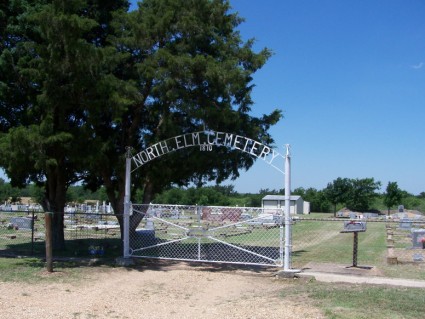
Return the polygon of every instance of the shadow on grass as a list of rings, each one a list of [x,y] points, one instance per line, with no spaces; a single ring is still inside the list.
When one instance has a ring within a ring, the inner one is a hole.
[[[60,251],[53,250],[53,272],[60,272],[81,267],[88,267],[105,266],[116,267],[115,258],[122,256],[121,239],[100,239],[80,239],[66,240],[65,249]],[[0,263],[0,267],[10,272],[9,268],[18,268],[24,272],[31,269],[46,269],[45,248],[45,243],[44,242],[35,242],[33,248],[31,242],[27,243],[11,243],[2,247],[6,248],[0,250],[0,257],[3,257]]]
[[[111,239],[95,239],[90,238],[86,239],[73,239],[65,241],[65,250],[54,250],[53,253],[54,257],[81,257],[85,258],[94,257],[104,257],[115,258],[122,255],[122,243],[120,239],[113,238]],[[29,242],[21,243],[10,243],[3,246],[3,249],[0,249],[0,256],[33,256],[38,257],[45,256],[45,241],[38,241],[33,243]]]
[[[243,247],[253,253],[245,252],[222,244],[212,243],[202,245],[202,261],[196,261],[172,260],[182,257],[182,253],[186,259],[196,260],[198,252],[197,245],[193,243],[180,244],[182,245],[170,244],[167,249],[167,260],[155,259],[164,253],[158,246],[150,252],[152,258],[134,258],[135,264],[122,268],[129,271],[143,271],[147,270],[162,271],[170,271],[178,268],[195,269],[201,271],[215,272],[246,271],[257,273],[263,273],[268,270],[275,270],[279,268],[272,264],[270,266],[252,265],[264,261],[256,255],[264,255],[277,260],[279,256],[279,249],[274,247],[246,246]],[[101,238],[97,239],[90,238],[86,239],[78,239],[66,240],[66,249],[59,251],[53,251],[53,271],[59,271],[81,267],[95,267],[100,266],[117,267],[116,258],[122,257],[122,241],[118,238]],[[34,246],[34,254],[29,254],[31,243],[8,244],[7,249],[0,250],[0,257],[19,257],[15,264],[23,267],[38,268],[45,268],[45,242],[36,242]]]

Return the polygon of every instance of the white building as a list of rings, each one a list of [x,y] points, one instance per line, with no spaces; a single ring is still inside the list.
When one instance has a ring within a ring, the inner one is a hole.
[[[290,214],[310,214],[310,203],[303,200],[301,196],[295,195],[290,196]],[[279,208],[285,208],[285,196],[281,195],[266,195],[262,200],[262,208],[268,209]]]

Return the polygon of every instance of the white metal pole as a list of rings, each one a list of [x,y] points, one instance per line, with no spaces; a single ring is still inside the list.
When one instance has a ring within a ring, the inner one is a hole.
[[[124,208],[123,225],[123,232],[124,230],[123,239],[123,258],[130,258],[129,236],[130,216],[130,198],[131,190],[130,192],[131,178],[131,148],[127,146],[126,159],[125,184]]]
[[[281,219],[279,230],[279,244],[280,242],[279,248],[280,266],[283,267],[284,265],[285,256],[284,253],[284,242],[285,244],[284,237],[284,213],[284,207],[282,207],[279,205],[281,216],[280,215]],[[264,206],[263,209],[264,211]]]
[[[285,168],[285,246],[284,267],[284,271],[287,271],[291,269],[291,250],[292,246],[291,239],[291,228],[290,205],[291,187],[290,158],[290,145],[288,144],[286,145]]]

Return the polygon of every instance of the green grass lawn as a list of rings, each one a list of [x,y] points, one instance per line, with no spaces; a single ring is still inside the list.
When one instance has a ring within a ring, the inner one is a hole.
[[[81,279],[84,273],[80,271],[82,265],[74,262],[54,262],[54,271],[57,272],[66,273],[66,276],[57,277],[43,275],[46,273],[45,262],[38,258],[0,258],[0,282],[25,282],[29,283],[46,282],[52,282],[60,280],[63,281],[72,281]]]
[[[325,262],[347,264],[352,263],[353,255],[353,245],[354,239],[352,233],[341,233],[343,226],[343,220],[339,221],[315,221],[303,220],[293,225],[293,263],[299,267],[308,262]],[[363,263],[363,264],[372,265],[380,264],[385,261],[386,248],[385,237],[385,223],[367,223],[367,230],[358,234],[358,253],[357,258],[358,264]]]
[[[285,288],[281,293],[281,297],[296,300],[303,298],[322,309],[326,317],[330,319],[412,319],[424,318],[424,312],[425,296],[423,289],[366,285],[341,284],[333,283],[323,283],[312,280],[309,282],[302,282]]]

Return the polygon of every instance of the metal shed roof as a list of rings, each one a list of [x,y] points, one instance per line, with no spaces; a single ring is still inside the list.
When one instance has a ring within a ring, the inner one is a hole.
[[[285,196],[283,195],[266,195],[266,196],[261,199],[263,200],[285,200]],[[301,196],[297,195],[292,195],[294,196],[290,196],[290,200],[294,200],[295,201],[301,198]]]

